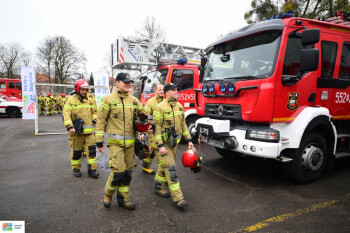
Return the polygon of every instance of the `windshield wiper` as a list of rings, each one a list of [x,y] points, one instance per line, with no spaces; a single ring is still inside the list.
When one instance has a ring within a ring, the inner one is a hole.
[[[226,79],[241,79],[252,80],[257,79],[257,76],[247,75],[249,76],[239,76],[235,77],[223,78]]]

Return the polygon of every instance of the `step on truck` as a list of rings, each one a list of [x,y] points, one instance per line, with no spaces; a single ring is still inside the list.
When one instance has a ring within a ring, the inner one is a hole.
[[[294,17],[291,13],[278,15],[272,19],[249,25],[223,36],[206,48],[207,57],[203,57],[202,62],[204,71],[200,78],[204,106],[200,110],[199,114],[206,116],[197,121],[195,130],[201,141],[215,147],[217,152],[224,157],[235,156],[243,154],[282,161],[287,176],[298,183],[306,183],[318,179],[325,170],[331,169],[334,158],[350,156],[350,23],[345,14],[340,13],[335,17],[323,21]]]
[[[112,68],[122,70],[143,70],[146,66],[146,75],[141,75],[141,103],[144,105],[149,99],[155,95],[154,89],[158,83],[166,84],[171,82],[177,84],[179,95],[178,100],[184,107],[186,120],[189,131],[194,136],[193,132],[196,120],[200,118],[198,114],[198,110],[202,96],[199,92],[194,90],[199,89],[199,70],[201,58],[205,53],[203,49],[161,42],[153,43],[146,39],[134,37],[127,37],[119,36],[111,46],[112,62]]]

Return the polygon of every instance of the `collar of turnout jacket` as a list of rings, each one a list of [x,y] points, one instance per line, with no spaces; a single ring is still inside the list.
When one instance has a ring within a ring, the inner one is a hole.
[[[171,100],[167,98],[160,103],[156,106],[153,113],[155,126],[156,126],[154,135],[155,137],[156,143],[158,147],[162,147],[164,143],[168,141],[168,132],[170,127],[174,127],[175,131],[177,134],[177,142],[179,143],[181,136],[186,140],[189,140],[191,138],[189,133],[187,127],[184,116],[184,110],[182,105],[175,100]]]
[[[96,131],[96,142],[99,143],[104,142],[105,126],[105,122],[107,122],[108,140],[107,138],[108,145],[113,144],[120,145],[128,147],[134,145],[135,141],[134,118],[139,114],[143,113],[143,108],[139,100],[135,97],[126,93],[121,93],[115,92],[107,96],[102,100],[98,113]]]
[[[81,118],[84,122],[83,128],[84,126],[83,134],[90,134],[94,132],[95,128],[94,124],[93,126],[93,121],[96,121],[97,117],[97,108],[94,101],[90,98],[87,98],[82,100],[76,95],[75,95],[68,99],[63,109],[64,123],[64,124],[67,129],[71,127],[73,127],[73,121],[78,118]]]

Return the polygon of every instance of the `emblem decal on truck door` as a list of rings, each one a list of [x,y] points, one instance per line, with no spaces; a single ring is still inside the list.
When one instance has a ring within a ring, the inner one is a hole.
[[[299,93],[288,93],[288,98],[287,109],[291,111],[293,111],[297,109],[298,107],[298,101]]]

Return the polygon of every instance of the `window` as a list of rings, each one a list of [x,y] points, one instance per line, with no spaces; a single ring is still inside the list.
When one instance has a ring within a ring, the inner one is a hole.
[[[22,87],[20,82],[18,82],[17,81],[16,86],[18,90],[22,90]]]
[[[340,66],[339,73],[339,79],[346,80],[350,80],[350,42],[344,42],[342,50]]]
[[[322,41],[321,44],[321,78],[327,78],[332,79],[333,77],[336,59],[337,53],[338,44],[335,42],[326,41]]]
[[[14,90],[15,87],[15,83],[13,82],[9,82],[8,84],[8,88],[13,88]]]
[[[290,37],[288,40],[284,61],[283,68],[283,75],[288,75],[299,76],[300,74],[300,55],[302,47],[301,42],[301,38],[296,38]]]
[[[193,70],[184,70],[174,69],[172,75],[171,81],[175,84],[179,85],[178,86],[177,90],[180,91],[193,88]]]
[[[144,94],[148,94],[155,93],[155,89],[158,83],[164,84],[165,83],[168,72],[168,69],[163,69],[161,70],[153,71],[149,73],[148,72],[147,79],[144,80],[142,86],[143,84],[143,92]]]
[[[0,88],[2,89],[6,89],[6,83],[0,83]]]

